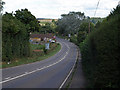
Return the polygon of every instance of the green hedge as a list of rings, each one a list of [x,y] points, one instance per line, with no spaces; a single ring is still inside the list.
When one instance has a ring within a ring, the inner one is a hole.
[[[119,57],[120,41],[120,13],[117,13],[113,14],[119,9],[120,11],[120,7],[118,7],[112,12],[112,16],[111,14],[101,23],[100,27],[95,30],[97,31],[92,32],[80,45],[80,47],[82,55],[82,59],[83,69],[88,80],[88,87],[110,87],[114,88],[116,87],[120,87],[120,65],[119,67],[120,61]]]
[[[71,42],[76,43],[74,44],[78,45],[77,38],[77,36],[71,36],[70,41]]]
[[[3,25],[2,32],[2,60],[7,62],[12,60],[16,58],[19,58],[25,56],[30,56],[30,49],[29,38],[29,34],[26,29],[26,26],[21,22],[12,15],[14,14],[8,13],[7,13],[3,15],[2,19],[3,23],[2,21]]]

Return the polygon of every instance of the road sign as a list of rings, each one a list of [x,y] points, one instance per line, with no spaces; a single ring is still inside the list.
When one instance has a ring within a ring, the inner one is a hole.
[[[69,33],[68,35],[69,39],[71,36]]]
[[[49,49],[49,43],[46,43],[45,45],[45,49]]]

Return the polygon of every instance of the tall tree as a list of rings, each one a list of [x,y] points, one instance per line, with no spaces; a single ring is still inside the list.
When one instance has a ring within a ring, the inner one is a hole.
[[[20,9],[22,10],[17,10],[15,14],[15,17],[23,23],[28,27],[27,31],[28,33],[36,31],[39,31],[40,27],[39,29],[39,24],[35,16],[31,14],[31,12],[27,10],[29,9]]]
[[[2,54],[2,15],[3,5],[6,3],[1,0],[0,1],[0,61],[2,57],[1,58]]]
[[[78,12],[70,12],[67,14],[62,14],[61,17],[62,17],[58,22],[58,28],[59,26],[58,32],[62,34],[64,33],[65,34],[72,33],[76,33],[78,31],[81,21],[85,19],[85,17],[84,13]]]
[[[24,24],[14,16],[13,15],[12,13],[7,13],[5,14],[4,14],[2,18],[3,19],[3,23],[2,38],[2,59],[6,61],[9,61],[13,59],[14,58],[19,58],[24,56],[28,56],[30,55],[29,52],[29,42],[28,37],[29,39],[28,33],[26,29],[27,29],[26,25]]]
[[[77,38],[78,43],[80,43],[85,39],[89,32],[90,29],[91,31],[94,30],[94,25],[92,23],[86,22],[84,22],[80,25]]]

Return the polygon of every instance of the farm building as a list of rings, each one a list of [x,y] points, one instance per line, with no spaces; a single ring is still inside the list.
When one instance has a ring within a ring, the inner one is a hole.
[[[53,39],[54,38],[54,34],[50,33],[46,34],[31,34],[30,37],[30,42],[36,44],[40,44],[41,42],[45,42]]]

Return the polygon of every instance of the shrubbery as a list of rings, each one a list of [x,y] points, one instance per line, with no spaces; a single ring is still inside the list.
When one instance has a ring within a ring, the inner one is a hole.
[[[29,38],[27,34],[25,25],[18,20],[11,14],[6,13],[6,14],[3,15],[3,23],[2,38],[2,59],[5,61],[9,61],[13,59],[14,58],[18,58],[24,56],[29,56],[29,44],[28,39],[29,41],[28,37]]]
[[[83,69],[87,78],[88,78],[88,82],[90,86],[88,87],[110,87],[114,88],[116,87],[120,87],[120,69],[119,71],[120,65],[119,67],[120,61],[119,57],[120,39],[120,8],[118,5],[117,8],[112,12],[111,13],[100,25],[96,30],[89,35],[80,45],[80,47],[82,55],[82,59]]]
[[[77,45],[78,45],[77,38],[77,36],[71,36],[70,41],[76,44]]]
[[[30,45],[29,40],[30,36],[30,32],[37,31],[39,31],[39,24],[37,22],[36,18],[26,9],[22,9],[21,11],[19,10],[15,12],[17,13],[13,15],[13,13],[5,13],[2,17],[3,24],[2,33],[2,60],[7,62],[12,60],[16,58],[25,57],[29,57],[30,55]]]
[[[84,22],[80,25],[77,38],[78,43],[84,42],[82,41],[85,40],[85,39],[90,32],[91,31],[95,30],[94,29],[94,27],[93,23],[90,22],[90,23],[86,21],[87,22]]]

